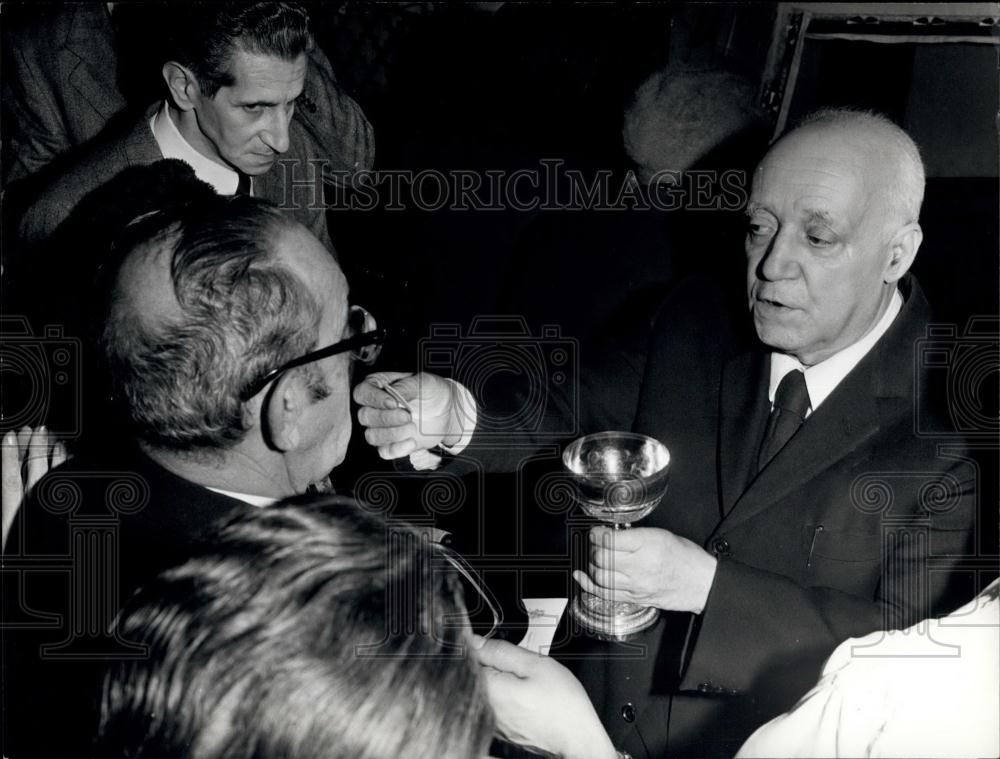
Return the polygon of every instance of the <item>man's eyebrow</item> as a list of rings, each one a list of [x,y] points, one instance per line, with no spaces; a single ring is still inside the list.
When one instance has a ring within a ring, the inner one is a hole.
[[[806,223],[817,222],[833,228],[836,226],[835,220],[829,212],[819,209],[806,209],[805,214]]]
[[[260,100],[256,101],[238,101],[236,104],[243,107],[253,107],[258,106],[269,107],[278,105],[278,103],[273,101]]]
[[[256,106],[271,107],[277,106],[281,104],[279,101],[269,100],[249,100],[247,101],[237,101],[236,105],[243,107],[252,107]],[[297,103],[302,97],[302,92],[288,102]]]

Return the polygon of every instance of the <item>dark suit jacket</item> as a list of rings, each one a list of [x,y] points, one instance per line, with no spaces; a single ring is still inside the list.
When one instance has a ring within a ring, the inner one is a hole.
[[[628,647],[577,639],[562,652],[587,687],[616,745],[639,757],[672,754],[731,755],[754,727],[791,706],[817,680],[823,661],[841,640],[878,629],[903,627],[932,614],[947,612],[966,599],[954,585],[956,563],[969,552],[975,513],[975,469],[959,450],[939,451],[935,440],[919,434],[918,418],[938,412],[920,377],[919,348],[930,318],[929,307],[914,279],[902,283],[905,305],[893,325],[763,471],[754,475],[756,455],[769,411],[767,392],[770,355],[758,345],[744,352],[710,294],[681,287],[656,326],[635,429],[664,441],[672,453],[670,486],[662,504],[641,525],[666,528],[706,546],[719,558],[717,573],[702,615],[672,613]]]
[[[112,657],[144,655],[132,644],[107,631],[116,612],[138,586],[181,560],[212,524],[239,510],[253,507],[179,478],[136,451],[105,460],[74,459],[43,477],[16,518],[3,559],[4,642],[3,749],[6,756],[82,756],[96,726],[97,694],[102,664]]]
[[[19,9],[11,8],[14,18],[4,25],[4,65],[3,88],[6,129],[3,168],[4,184],[36,172],[72,147],[82,144],[99,133],[111,117],[125,107],[126,102],[117,85],[115,61],[115,40],[107,9],[103,3],[77,3],[62,9],[46,8],[45,13],[22,19],[17,18]]]

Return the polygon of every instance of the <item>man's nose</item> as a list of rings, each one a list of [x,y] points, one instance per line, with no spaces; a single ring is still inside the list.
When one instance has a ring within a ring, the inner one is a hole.
[[[290,108],[275,108],[271,118],[265,129],[261,133],[261,140],[274,152],[281,154],[287,151],[289,147],[289,128],[292,112]]]
[[[758,264],[757,270],[758,278],[770,281],[794,278],[797,274],[798,268],[794,243],[791,231],[786,229],[779,229],[771,241],[763,257]]]

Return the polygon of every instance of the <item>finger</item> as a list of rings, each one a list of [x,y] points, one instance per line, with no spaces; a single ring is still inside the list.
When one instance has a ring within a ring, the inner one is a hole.
[[[395,383],[405,378],[414,376],[408,372],[394,372],[386,371],[369,374],[365,381],[370,381],[378,387],[383,388],[387,385]]]
[[[576,569],[573,573],[573,577],[583,591],[602,598],[607,599],[611,598],[612,592],[595,584],[586,573]]]
[[[383,383],[388,384],[384,377],[393,375],[404,376],[397,373],[383,373],[368,376],[364,381],[355,386],[352,396],[358,405],[387,409],[398,409],[398,401],[382,389]]]
[[[60,441],[53,446],[51,456],[51,468],[54,469],[64,463],[68,457],[68,453],[65,444]]]
[[[528,677],[538,666],[538,655],[505,641],[496,639],[484,640],[483,645],[478,648],[473,647],[474,653],[480,664],[500,671],[514,674],[520,677]]]
[[[590,556],[590,564],[602,569],[621,569],[620,565],[623,557],[621,554],[607,548],[591,545]]]
[[[6,509],[9,497],[12,503],[20,500],[20,493],[22,489],[21,468],[18,439],[14,431],[9,431],[3,438],[0,450],[0,472],[2,472],[4,509]]]
[[[601,569],[591,566],[588,570],[591,582],[598,586],[617,593],[628,593],[632,591],[632,586],[627,577],[617,571],[605,569]]]
[[[389,428],[402,426],[412,421],[412,415],[408,410],[396,407],[389,409],[381,409],[363,405],[358,411],[358,421],[362,426],[374,428]]]
[[[403,425],[389,428],[375,427],[370,427],[365,429],[364,434],[366,440],[371,446],[378,447],[386,446],[401,442],[405,440],[415,438],[417,434],[417,428],[415,424],[411,422]]]
[[[37,428],[31,437],[29,449],[27,453],[27,468],[25,486],[25,492],[31,489],[34,485],[47,471],[49,467],[49,435],[44,425]]]
[[[394,390],[406,400],[410,402],[416,401],[420,395],[421,386],[425,381],[418,375],[403,375],[391,383]]]
[[[378,447],[379,456],[386,460],[390,460],[400,458],[407,456],[417,450],[417,442],[412,438]]]
[[[19,449],[17,435],[12,431],[4,435],[0,449],[0,475],[2,475],[2,486],[0,509],[0,542],[5,544],[10,526],[21,504],[23,497],[23,486],[22,482]]]
[[[17,432],[17,441],[19,450],[18,454],[21,461],[23,460],[28,448],[33,431],[32,427],[24,426],[19,430]]]
[[[650,534],[655,528],[634,528],[622,530],[615,530],[602,526],[594,526],[590,532],[590,540],[592,544],[600,546],[620,552],[632,553],[640,549],[649,541]]]

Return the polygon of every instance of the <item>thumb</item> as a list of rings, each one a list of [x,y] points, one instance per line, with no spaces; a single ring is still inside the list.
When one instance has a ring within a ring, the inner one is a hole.
[[[476,657],[481,665],[526,678],[537,665],[538,655],[503,640],[491,639],[484,641],[481,647],[474,649]]]

